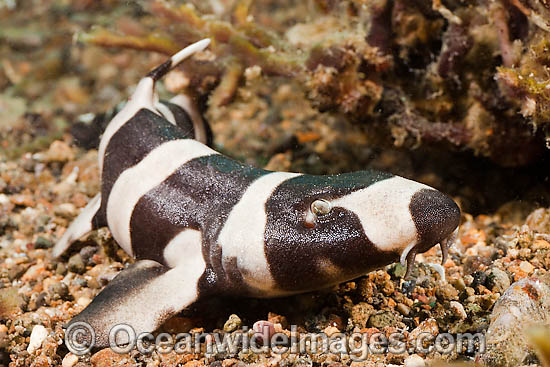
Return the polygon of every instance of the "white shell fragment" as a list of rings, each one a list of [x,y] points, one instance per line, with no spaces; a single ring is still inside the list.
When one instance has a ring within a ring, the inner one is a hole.
[[[30,336],[30,341],[26,351],[31,354],[32,354],[41,347],[43,342],[46,338],[48,336],[48,332],[44,326],[40,325],[36,325],[33,329]]]
[[[79,360],[78,356],[75,355],[71,353],[69,353],[63,358],[62,363],[62,367],[71,367],[75,366],[78,362]]]

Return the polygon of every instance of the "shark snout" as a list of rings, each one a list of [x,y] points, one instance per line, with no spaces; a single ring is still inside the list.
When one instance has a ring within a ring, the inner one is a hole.
[[[411,199],[409,207],[412,218],[416,227],[418,239],[416,247],[417,252],[424,252],[434,245],[443,241],[450,237],[459,225],[460,219],[460,210],[457,204],[448,196],[439,191],[432,189],[422,189],[415,193]]]

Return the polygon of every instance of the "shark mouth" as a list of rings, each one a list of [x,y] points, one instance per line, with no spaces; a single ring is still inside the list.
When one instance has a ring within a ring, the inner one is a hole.
[[[415,248],[416,244],[417,243],[413,242],[407,246],[403,252],[400,257],[400,261],[403,266],[406,264],[407,267],[404,279],[406,279],[410,276],[415,260],[415,258],[419,250]],[[442,255],[442,259],[441,266],[445,263],[448,257],[448,252],[450,247],[452,246],[456,239],[458,234],[458,227],[453,233],[439,243],[441,249]]]

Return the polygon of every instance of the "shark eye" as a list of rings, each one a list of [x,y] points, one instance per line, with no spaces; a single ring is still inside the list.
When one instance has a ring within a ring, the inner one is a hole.
[[[323,199],[319,199],[314,201],[311,205],[311,211],[316,215],[324,215],[328,214],[331,210],[331,205],[329,201]]]

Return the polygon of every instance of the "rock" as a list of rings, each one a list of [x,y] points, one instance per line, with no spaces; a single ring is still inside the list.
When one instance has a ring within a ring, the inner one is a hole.
[[[30,195],[27,195],[19,194],[17,195],[13,195],[10,199],[10,200],[14,205],[28,207],[33,207],[37,204],[35,202]]]
[[[113,351],[109,348],[106,348],[99,351],[93,355],[90,359],[91,365],[95,367],[101,367],[122,366],[131,364],[131,360],[127,354],[118,354]]]
[[[22,281],[26,281],[37,280],[39,276],[45,272],[45,268],[44,264],[41,261],[36,264],[30,267],[21,278]]]
[[[73,149],[66,143],[62,141],[56,140],[50,146],[47,152],[36,157],[41,161],[46,162],[66,162],[75,159],[75,153]]]
[[[327,335],[329,338],[333,335],[340,332],[341,331],[337,328],[333,326],[327,326],[324,330],[323,328],[323,333]]]
[[[489,265],[491,263],[491,259],[485,258],[478,256],[468,256],[463,262],[463,268],[464,274],[469,275],[477,271],[482,267],[485,265]]]
[[[71,353],[69,353],[63,358],[62,363],[62,367],[71,367],[75,366],[78,363],[79,357]]]
[[[63,203],[61,204],[60,204],[54,208],[54,213],[59,216],[68,219],[72,219],[77,216],[78,212],[74,204],[70,203]]]
[[[94,261],[93,260],[93,256],[98,250],[99,249],[95,246],[85,246],[85,247],[81,249],[79,253],[85,265],[95,265]]]
[[[48,332],[44,326],[40,325],[36,325],[32,330],[30,337],[30,341],[26,351],[31,354],[32,354],[42,346],[42,344],[48,335]]]
[[[56,271],[55,269],[56,274],[60,275],[64,275],[67,273],[67,269],[66,264],[61,262],[56,265]]]
[[[490,269],[487,273],[488,276],[487,281],[487,285],[493,292],[504,293],[510,285],[510,278],[506,272],[498,268],[495,267]]]
[[[46,305],[48,303],[46,299],[46,294],[45,292],[41,292],[39,293],[33,293],[30,298],[28,305],[28,309],[31,311],[34,311],[41,307]]]
[[[527,261],[522,261],[519,266],[520,270],[521,270],[527,274],[531,274],[534,270],[535,268],[532,264]]]
[[[241,327],[242,322],[240,318],[236,315],[232,314],[225,323],[223,328],[225,332],[232,332],[236,330]]]
[[[416,354],[414,354],[407,357],[404,362],[404,366],[407,367],[423,367],[426,365],[424,359],[418,355]]]
[[[373,306],[365,302],[361,302],[355,305],[354,305],[351,311],[351,318],[354,325],[357,325],[362,328],[366,327],[368,321],[370,317],[375,311]]]
[[[80,296],[76,301],[77,304],[83,308],[87,307],[91,302],[92,301],[89,297],[85,296]]]
[[[255,336],[257,340],[261,343],[268,343],[271,339],[271,338],[275,333],[275,328],[274,324],[268,321],[264,320],[259,321],[255,322],[252,328],[255,332]]]
[[[254,65],[245,69],[244,74],[247,81],[250,81],[256,79],[260,77],[262,72],[262,68],[258,65]]]
[[[450,304],[450,309],[453,314],[461,319],[465,319],[467,318],[467,314],[462,304],[456,301],[451,301]]]
[[[393,264],[388,271],[389,274],[393,276],[393,278],[403,278],[406,272],[406,266],[403,266],[400,262]]]
[[[410,314],[410,308],[406,305],[402,303],[399,303],[397,306],[397,308],[398,312],[404,316],[406,316]]]
[[[373,327],[379,329],[383,329],[384,327],[391,326],[395,325],[399,321],[394,313],[389,311],[385,311],[383,312],[377,313],[370,316],[367,323],[367,327]]]
[[[274,324],[280,324],[283,329],[286,329],[288,326],[288,322],[285,316],[276,314],[277,313],[269,312],[268,315],[268,321]],[[329,320],[338,323],[338,320],[334,319]],[[335,325],[333,325],[337,327],[339,326]],[[341,317],[340,320],[341,322]]]
[[[486,336],[486,352],[480,357],[487,366],[517,366],[522,364],[526,358],[533,353],[526,331],[534,326],[547,324],[550,320],[550,276],[525,278],[512,284],[497,301],[490,316],[490,324]]]
[[[68,262],[68,267],[69,271],[79,274],[85,273],[84,272],[86,268],[83,260],[81,255],[80,254],[76,254],[72,256],[71,256]]]
[[[17,288],[12,287],[0,289],[0,317],[5,318],[12,318],[24,307],[26,307],[26,304],[22,296],[18,294]]]
[[[34,247],[37,249],[47,249],[53,247],[53,242],[45,238],[45,237],[40,236],[36,239]]]
[[[439,299],[444,300],[458,300],[458,291],[450,284],[446,282],[440,282],[440,287],[439,285],[436,289],[436,294]]]
[[[550,209],[540,208],[535,210],[527,217],[526,222],[530,229],[542,233],[550,233]]]
[[[93,289],[97,289],[101,288],[102,285],[101,285],[99,280],[95,278],[92,278],[87,281],[87,285],[88,287]]]
[[[456,289],[460,292],[464,291],[466,287],[466,285],[463,278],[461,277],[457,277],[459,278],[455,278],[449,279],[449,281],[453,286]]]
[[[67,300],[71,297],[69,297],[69,292],[68,288],[66,284],[62,282],[56,282],[51,285],[48,290],[52,295],[52,299],[56,299]]]
[[[16,264],[10,267],[7,272],[7,276],[10,282],[12,282],[15,280],[20,278],[25,272],[27,268],[25,266]]]
[[[420,323],[421,324],[414,329],[409,333],[408,340],[412,342],[412,343],[416,343],[419,337],[423,334],[430,334],[435,337],[439,334],[439,329],[436,322],[434,318],[430,318]],[[430,338],[424,339],[426,340]]]

